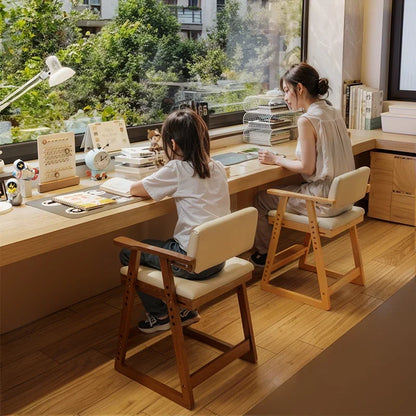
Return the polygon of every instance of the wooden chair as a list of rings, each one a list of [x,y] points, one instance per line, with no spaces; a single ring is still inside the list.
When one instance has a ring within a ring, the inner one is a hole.
[[[187,256],[142,243],[126,237],[119,237],[114,240],[115,244],[132,250],[129,266],[122,267],[121,274],[125,281],[125,288],[115,365],[116,370],[151,389],[189,409],[194,407],[193,388],[237,358],[241,358],[254,363],[258,361],[245,283],[251,279],[253,267],[251,263],[235,256],[250,249],[253,245],[257,222],[257,209],[250,207],[213,220],[195,228],[191,234]],[[127,365],[125,361],[135,292],[135,288],[165,301],[168,307],[172,338],[181,388],[181,392]],[[229,291],[237,292],[244,337],[243,341],[233,345],[189,327],[182,327],[179,313],[181,308],[195,309],[206,303],[215,300]],[[184,334],[218,349],[223,353],[191,374],[188,362]],[[225,266],[220,273],[206,280],[194,281],[173,276],[171,266],[174,265],[190,272],[199,272],[225,261]],[[158,255],[160,259],[161,271],[139,265],[140,251]]]
[[[336,177],[331,185],[328,198],[317,197],[276,189],[268,189],[268,193],[279,196],[279,203],[276,211],[269,211],[269,222],[273,223],[273,229],[261,285],[264,290],[317,307],[327,310],[331,309],[330,297],[343,286],[350,282],[364,286],[364,271],[358,241],[356,225],[364,220],[364,208],[351,206],[357,201],[364,197],[369,188],[368,181],[370,170],[367,166],[355,170]],[[277,277],[272,275],[275,271],[299,258],[298,268],[316,273],[319,285],[320,299],[277,286],[279,285],[269,282]],[[355,267],[343,274],[325,268],[320,236],[332,238],[349,229]],[[303,244],[295,244],[288,248],[276,253],[280,234],[282,227],[305,232],[305,239]],[[289,197],[305,199],[308,215],[299,215],[285,212],[287,203]],[[334,217],[317,217],[314,203],[321,203],[331,205],[334,209],[344,212]],[[307,263],[306,259],[312,243],[315,265]],[[335,283],[328,285],[327,276],[338,279]]]

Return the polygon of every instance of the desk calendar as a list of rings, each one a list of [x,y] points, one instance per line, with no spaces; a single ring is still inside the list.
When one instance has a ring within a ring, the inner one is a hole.
[[[120,120],[116,120],[105,122],[98,122],[89,124],[82,143],[81,146],[86,151],[96,148],[104,148],[106,152],[118,151],[125,147],[130,147],[130,144],[124,119]]]
[[[37,142],[39,166],[39,192],[44,192],[65,187],[79,184],[80,180],[76,173],[75,146],[75,137],[73,132],[44,135],[39,136]]]

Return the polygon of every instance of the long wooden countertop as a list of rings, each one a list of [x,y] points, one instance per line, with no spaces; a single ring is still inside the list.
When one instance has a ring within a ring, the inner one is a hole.
[[[175,208],[173,199],[167,198],[158,202],[147,200],[96,213],[78,219],[66,218],[25,204],[25,199],[21,206],[13,207],[12,211],[0,216],[0,266],[17,262],[21,260],[114,231],[173,212]],[[263,165],[257,160],[250,160],[230,167],[229,186],[230,194],[234,194],[251,188],[260,186],[294,174],[289,171],[277,166]],[[377,130],[368,131],[364,130],[351,130],[351,137],[354,154],[358,154],[375,149],[379,149],[412,153],[416,153],[416,136],[390,134]],[[242,143],[241,138],[232,142],[226,139],[212,141],[212,154],[240,151],[254,146],[246,143]],[[81,179],[81,185],[60,189],[52,192],[39,194],[35,189],[31,200],[76,191],[97,184],[89,179]],[[275,146],[275,150],[293,159],[295,153],[296,141],[292,141]]]

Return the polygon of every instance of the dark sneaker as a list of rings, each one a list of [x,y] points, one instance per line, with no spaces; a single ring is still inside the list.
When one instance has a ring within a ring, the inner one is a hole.
[[[261,254],[257,252],[256,252],[250,256],[250,262],[256,266],[259,267],[264,267],[266,262],[267,257],[267,253],[263,254]]]
[[[148,333],[153,333],[159,331],[164,331],[170,329],[170,326],[169,317],[164,318],[160,319],[150,314],[147,314],[147,319],[138,323],[138,328],[141,332]]]
[[[187,326],[200,321],[200,316],[197,310],[192,310],[184,309],[180,311],[180,315],[181,321],[182,326]]]

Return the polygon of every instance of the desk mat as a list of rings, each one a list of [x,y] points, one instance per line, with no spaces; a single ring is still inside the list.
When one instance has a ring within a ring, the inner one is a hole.
[[[225,153],[213,156],[212,155],[212,159],[219,161],[225,166],[227,166],[240,163],[248,160],[257,159],[258,157],[257,152],[256,154],[250,153],[241,153],[232,152],[228,153]]]
[[[94,193],[98,193],[103,196],[109,198],[114,199],[116,203],[89,210],[84,210],[67,206],[54,201],[49,197],[25,202],[25,204],[39,209],[69,218],[79,218],[100,212],[136,202],[137,202],[142,198],[134,197],[125,197],[112,194],[100,190],[99,185],[82,189],[82,191],[90,191]],[[77,191],[63,193],[62,195],[77,192]]]

